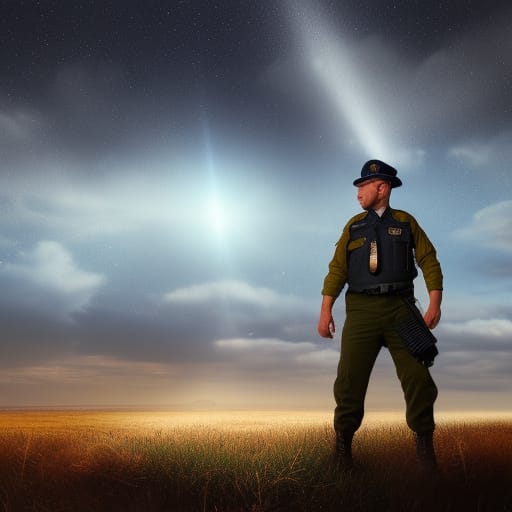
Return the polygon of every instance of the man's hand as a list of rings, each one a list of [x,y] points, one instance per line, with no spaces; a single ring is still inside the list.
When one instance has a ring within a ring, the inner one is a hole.
[[[332,315],[328,319],[324,319],[320,318],[320,320],[318,324],[318,333],[319,333],[321,337],[327,338],[331,338],[332,339],[335,332],[335,325],[333,320]]]
[[[430,290],[429,295],[430,302],[428,308],[424,315],[424,319],[426,324],[430,329],[434,329],[438,324],[441,318],[441,310],[442,290]]]
[[[335,299],[329,296],[324,296],[323,298],[321,310],[320,317],[317,330],[320,336],[326,338],[330,338],[332,339],[335,332],[335,326],[332,314],[332,307],[334,303]]]

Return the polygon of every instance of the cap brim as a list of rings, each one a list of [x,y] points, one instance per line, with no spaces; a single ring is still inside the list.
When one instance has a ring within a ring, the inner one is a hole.
[[[402,184],[401,180],[397,177],[393,177],[388,175],[375,173],[371,175],[366,176],[356,179],[353,183],[354,186],[357,186],[364,182],[369,180],[380,179],[384,181],[390,182],[392,188],[400,187]]]

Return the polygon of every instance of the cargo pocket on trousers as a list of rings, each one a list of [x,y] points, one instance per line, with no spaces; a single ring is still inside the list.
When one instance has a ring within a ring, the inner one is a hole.
[[[415,316],[410,316],[397,325],[397,331],[404,344],[413,357],[414,357],[426,367],[432,366],[435,358],[439,353],[436,346],[437,340],[423,320],[423,318],[418,318]]]

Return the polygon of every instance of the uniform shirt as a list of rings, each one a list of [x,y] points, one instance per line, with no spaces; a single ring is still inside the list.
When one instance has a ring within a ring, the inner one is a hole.
[[[398,226],[406,225],[412,237],[410,251],[413,258],[422,271],[428,292],[435,290],[442,290],[443,280],[441,268],[437,257],[435,248],[413,216],[404,211],[387,208],[381,216],[384,220],[392,223],[396,222]],[[357,249],[358,243],[364,244],[370,243],[365,240],[360,242],[356,237],[355,241],[351,236],[357,229],[359,224],[372,221],[374,216],[379,216],[375,211],[361,213],[351,218],[344,228],[340,239],[336,245],[335,254],[329,265],[329,271],[325,279],[321,294],[337,298],[349,279],[349,251]],[[379,284],[379,276],[371,276],[370,271],[366,269],[368,281]],[[402,280],[412,280],[417,274],[416,270],[410,270]],[[382,283],[389,281],[383,277]]]

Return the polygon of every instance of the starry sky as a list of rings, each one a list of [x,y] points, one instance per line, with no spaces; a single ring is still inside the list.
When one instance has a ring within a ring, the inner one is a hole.
[[[360,209],[352,183],[366,160],[377,157],[396,167],[405,186],[392,192],[391,205],[413,213],[436,246],[445,277],[443,318],[436,330],[440,354],[432,371],[440,390],[438,409],[509,409],[512,389],[512,188],[510,164],[512,160],[512,9],[506,1],[252,1],[40,1],[3,2],[0,8],[0,307],[0,406],[99,406],[281,408],[330,409],[344,313],[342,296],[334,307],[338,334],[332,342],[320,338],[316,331],[323,279],[344,223]],[[368,409],[401,409],[404,400],[388,353],[383,350],[375,368],[367,398]],[[421,274],[416,281],[416,294],[424,309],[428,303]]]

